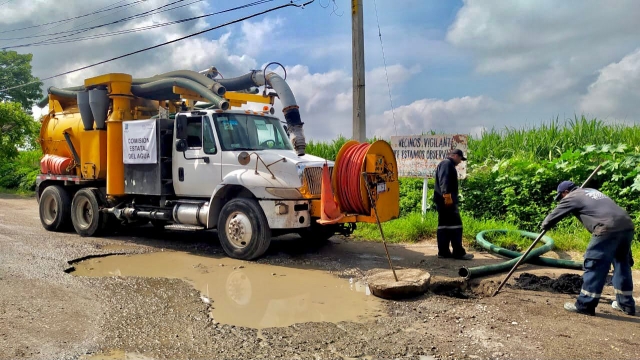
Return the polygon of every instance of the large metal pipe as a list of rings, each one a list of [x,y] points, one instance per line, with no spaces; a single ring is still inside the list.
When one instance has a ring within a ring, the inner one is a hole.
[[[172,91],[172,86],[179,86],[192,91],[206,99],[222,110],[227,110],[229,107],[229,102],[221,96],[217,95],[201,84],[192,80],[184,78],[162,78],[154,81],[131,86],[131,92],[136,96],[150,98],[150,96],[159,93]]]
[[[196,82],[205,87],[214,93],[220,96],[225,95],[226,89],[223,85],[216,81],[211,79],[207,76],[194,71],[186,70],[177,70],[156,75],[146,78],[135,78],[132,82],[133,85],[139,85],[157,81],[157,80],[167,78],[178,78],[187,79]]]

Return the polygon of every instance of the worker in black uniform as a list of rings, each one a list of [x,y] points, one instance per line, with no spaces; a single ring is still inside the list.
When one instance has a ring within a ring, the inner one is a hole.
[[[594,316],[611,264],[614,266],[613,283],[616,300],[612,303],[612,307],[629,315],[635,315],[635,303],[632,295],[633,285],[631,268],[633,264],[631,246],[634,235],[634,225],[628,213],[620,207],[611,199],[599,191],[591,188],[578,188],[572,181],[564,181],[558,185],[556,199],[561,201],[551,214],[547,216],[541,225],[543,230],[549,230],[567,215],[572,214],[577,217],[592,235],[584,257],[584,265],[583,284],[580,294],[575,303],[568,302],[564,306],[565,310]]]
[[[458,206],[459,202],[458,195],[458,175],[456,166],[462,162],[467,160],[460,148],[450,151],[448,158],[440,162],[436,169],[435,179],[434,200],[438,214],[437,242],[438,246],[438,258],[451,258],[469,260],[473,258],[473,254],[467,254],[462,245],[462,221],[460,215]],[[449,244],[453,250],[450,250]]]

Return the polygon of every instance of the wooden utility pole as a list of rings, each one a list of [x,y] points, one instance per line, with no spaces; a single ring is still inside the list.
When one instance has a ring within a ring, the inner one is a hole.
[[[353,56],[352,60],[353,70],[353,132],[352,139],[361,142],[366,142],[366,125],[365,102],[365,75],[364,52],[363,17],[362,0],[351,0],[352,14],[352,52]]]

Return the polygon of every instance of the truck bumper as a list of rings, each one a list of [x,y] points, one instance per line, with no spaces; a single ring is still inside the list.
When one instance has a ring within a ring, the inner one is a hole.
[[[308,200],[260,200],[259,202],[268,221],[269,227],[272,229],[285,229],[304,228],[309,227],[311,218],[309,209],[311,208]]]

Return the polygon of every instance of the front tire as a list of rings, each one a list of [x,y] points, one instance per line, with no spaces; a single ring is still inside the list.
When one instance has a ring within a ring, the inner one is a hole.
[[[218,234],[221,245],[228,256],[238,259],[247,260],[253,260],[263,255],[269,247],[271,239],[271,232],[265,215],[256,200],[247,198],[237,198],[231,200],[225,204],[220,213],[218,221]]]
[[[107,222],[107,214],[102,213],[100,210],[100,205],[101,201],[97,189],[93,188],[85,188],[78,191],[74,197],[71,206],[71,217],[73,225],[76,231],[80,236],[85,237],[97,236],[105,229]]]
[[[71,215],[71,201],[68,193],[63,187],[56,185],[52,185],[45,188],[40,197],[39,206],[39,214],[41,222],[44,228],[49,231],[59,232],[68,230],[70,229]]]

